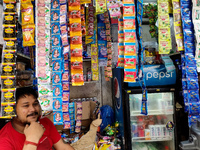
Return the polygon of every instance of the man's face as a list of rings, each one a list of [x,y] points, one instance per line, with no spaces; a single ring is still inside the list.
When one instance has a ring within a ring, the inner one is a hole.
[[[17,117],[19,120],[20,121],[24,124],[25,124],[38,121],[40,114],[40,105],[37,99],[32,95],[28,96],[27,94],[26,96],[19,99],[18,100],[18,104],[17,102],[16,109]]]

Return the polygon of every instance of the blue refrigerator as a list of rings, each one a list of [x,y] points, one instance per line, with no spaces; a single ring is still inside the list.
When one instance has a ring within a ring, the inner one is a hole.
[[[163,65],[146,65],[144,68],[144,75],[148,92],[148,115],[146,116],[140,114],[141,110],[142,90],[139,83],[129,83],[123,82],[123,69],[117,68],[113,69],[113,103],[115,114],[115,120],[119,122],[119,132],[122,138],[122,150],[147,150],[151,149],[158,150],[163,150],[167,149],[171,150],[175,150],[176,145],[176,141],[174,125],[175,123],[174,106],[176,94],[175,88],[177,75],[176,70],[168,73]]]

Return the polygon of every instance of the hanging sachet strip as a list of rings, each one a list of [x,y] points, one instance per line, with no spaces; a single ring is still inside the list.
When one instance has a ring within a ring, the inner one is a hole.
[[[181,15],[180,4],[180,0],[173,0],[172,2],[173,8],[174,28],[175,35],[177,47],[178,52],[179,51],[184,51],[184,43],[183,39],[182,24]]]
[[[142,99],[141,110],[141,114],[147,115],[148,114],[147,101],[147,90],[145,80],[143,68],[144,64],[142,63],[144,63],[143,59],[144,49],[142,42],[142,25],[143,9],[143,0],[138,0],[137,2],[136,9],[137,15],[136,26],[138,29],[136,33],[137,35],[137,39],[138,43],[137,50],[137,81],[139,82],[142,89]]]
[[[15,105],[16,101],[15,99],[16,81],[16,77],[15,73],[16,67],[16,48],[17,50],[16,43],[17,36],[16,27],[16,22],[15,17],[17,16],[16,7],[16,1],[6,1],[4,0],[3,3],[3,16],[2,14],[3,19],[1,20],[3,25],[1,30],[3,31],[3,46],[1,58],[1,97],[0,114],[0,118],[10,118],[15,116]]]
[[[164,0],[158,0],[158,6],[157,4],[158,8],[158,34],[159,38],[158,36],[159,50],[159,54],[169,54],[171,49],[172,49],[171,40],[170,24],[169,13],[169,2]]]
[[[50,1],[46,1],[45,3],[40,2],[42,1],[37,0],[35,5],[36,15],[36,74],[38,83],[39,101],[42,109],[43,115],[50,113],[52,110],[52,90],[51,83],[50,64],[50,58],[49,60],[50,54],[50,38],[51,40],[50,33],[50,20],[51,10],[50,12],[51,6]]]
[[[110,27],[111,29],[110,22],[108,12],[105,12],[104,15],[104,21],[106,26],[106,30],[107,46],[107,56],[108,54],[107,59],[107,66],[105,66],[105,77],[106,81],[109,81],[109,78],[112,78],[112,47],[111,38],[111,34]]]
[[[136,38],[135,21],[135,6],[134,1],[124,0],[123,3],[123,21],[124,39],[124,82],[135,82],[136,76],[136,54],[134,55],[130,55],[130,47],[134,47],[136,43]]]
[[[196,41],[197,42],[196,45],[195,59],[197,60],[197,71],[200,72],[200,9],[199,7],[200,5],[198,0],[193,0],[192,16],[194,26]]]
[[[197,84],[198,80],[196,61],[194,56],[195,52],[195,43],[194,30],[192,21],[192,3],[191,1],[181,0],[181,8],[182,24],[183,30],[184,42],[185,54],[181,54],[182,75],[182,83],[183,95],[185,107],[185,111],[188,112],[188,121],[189,127],[197,122],[197,120],[199,117],[200,112],[199,107],[199,85]],[[196,19],[194,18],[193,18],[194,21]]]
[[[123,18],[119,18],[118,21],[118,55],[117,68],[123,68],[124,66],[124,29],[123,22]]]
[[[70,33],[70,45],[71,53],[73,53],[75,54],[73,55],[71,55],[71,76],[72,86],[79,86],[84,85],[83,72],[83,66],[82,49],[82,38],[81,21],[81,13],[78,14],[80,15],[76,15],[76,13],[70,13],[69,19]],[[72,11],[80,12],[81,8],[80,7],[80,1],[68,1],[69,12],[74,12]],[[73,52],[78,52],[76,53]],[[82,55],[79,55],[80,54]]]
[[[105,22],[104,14],[101,14],[97,15],[97,29],[98,49],[99,50],[98,55],[99,66],[107,66],[107,43],[106,30],[106,26],[104,20]]]

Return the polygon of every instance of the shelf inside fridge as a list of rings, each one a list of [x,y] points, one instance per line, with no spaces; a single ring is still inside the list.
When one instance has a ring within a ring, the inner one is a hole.
[[[173,138],[170,136],[166,137],[162,138],[164,137],[158,137],[154,139],[145,140],[145,137],[134,137],[132,138],[132,142],[153,142],[166,141],[171,141]]]
[[[173,115],[173,111],[164,112],[161,110],[149,110],[148,113],[148,115]],[[142,112],[140,111],[131,111],[130,114],[132,116],[141,116],[144,114],[139,114]]]

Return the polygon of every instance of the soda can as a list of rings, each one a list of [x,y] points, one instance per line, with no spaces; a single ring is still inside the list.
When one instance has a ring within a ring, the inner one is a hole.
[[[150,133],[151,140],[152,139],[156,139],[156,135],[154,134],[156,134],[155,129],[155,125],[149,125]]]
[[[132,137],[138,137],[138,129],[137,131],[138,125],[136,123],[132,123],[131,128],[132,126]]]
[[[166,127],[165,125],[160,125],[161,127],[161,137],[163,138],[167,138]]]
[[[161,138],[161,127],[162,129],[161,125],[155,125],[155,131],[156,133],[155,134],[158,140],[159,139]]]

